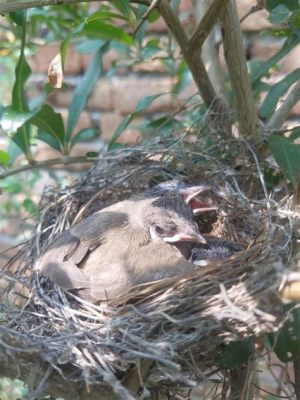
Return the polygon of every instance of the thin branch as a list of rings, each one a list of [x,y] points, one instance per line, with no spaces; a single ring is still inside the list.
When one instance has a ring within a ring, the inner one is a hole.
[[[261,147],[263,143],[262,134],[260,127],[253,94],[247,68],[245,53],[235,0],[231,0],[227,5],[221,17],[222,32],[223,36],[224,52],[226,61],[228,68],[231,84],[235,99],[235,103],[239,125],[240,133],[242,137],[250,139],[256,146]]]
[[[136,27],[133,32],[133,36],[135,36],[143,24],[150,14],[153,9],[157,7],[157,5],[160,0],[152,0],[152,1],[149,7],[145,13],[141,18],[141,19]]]
[[[221,65],[219,51],[219,46],[217,46],[216,39],[215,30],[213,29],[208,35],[206,39],[202,45],[202,59],[207,70],[208,74],[213,86],[216,93],[220,98],[225,99],[225,87],[224,76],[223,71]],[[203,20],[203,19],[207,12],[207,11],[213,2],[213,0],[198,0],[195,5],[195,12],[197,19],[197,21],[201,21],[201,25]]]
[[[201,54],[201,49],[204,42],[213,28],[228,2],[230,0],[214,0],[213,2],[206,12],[196,29],[189,41],[188,46],[188,52]]]
[[[19,173],[30,170],[35,169],[40,169],[45,168],[52,167],[56,165],[68,165],[78,163],[83,163],[85,162],[92,163],[98,160],[98,157],[94,157],[82,156],[80,157],[65,157],[53,159],[48,160],[40,162],[36,162],[33,164],[28,164],[24,166],[7,171],[0,174],[0,180]]]
[[[277,130],[282,127],[287,118],[289,113],[291,110],[296,104],[300,99],[300,81],[298,81],[294,86],[281,105],[274,113],[271,117],[266,125],[266,129],[269,130]]]
[[[254,13],[255,13],[264,9],[265,7],[265,0],[258,0],[256,5],[251,7],[249,11],[240,19],[240,24],[247,18]]]
[[[190,69],[201,96],[207,107],[212,109],[213,112],[220,113],[221,111],[228,112],[227,105],[220,99],[218,99],[214,90],[203,62],[198,52],[194,53],[190,52],[188,47],[189,39],[180,22],[178,17],[166,0],[161,0],[157,7],[160,14],[165,21],[171,32],[174,36]]]

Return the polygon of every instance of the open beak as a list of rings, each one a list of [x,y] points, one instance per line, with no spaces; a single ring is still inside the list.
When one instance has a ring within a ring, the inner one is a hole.
[[[205,192],[209,191],[213,191],[215,190],[206,185],[199,185],[197,186],[184,186],[186,187],[180,189],[180,191],[183,195],[186,203],[187,204],[192,208],[194,214],[196,214],[205,213],[210,211],[214,211],[218,209],[218,207],[210,204],[196,197],[199,195]],[[219,191],[217,194],[219,195]]]
[[[164,237],[163,240],[169,243],[182,242],[191,242],[205,244],[206,242],[205,238],[197,231],[197,229],[192,227],[188,225],[186,225],[181,231],[176,233],[172,236],[168,237]]]

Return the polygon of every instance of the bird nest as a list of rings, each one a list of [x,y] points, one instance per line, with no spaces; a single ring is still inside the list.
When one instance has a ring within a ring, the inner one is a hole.
[[[2,300],[3,321],[0,326],[0,358],[7,371],[12,368],[33,387],[32,399],[44,391],[67,399],[84,392],[84,398],[112,398],[133,399],[139,396],[147,396],[151,391],[168,392],[173,400],[185,388],[189,388],[212,377],[222,382],[222,371],[219,360],[226,344],[252,337],[257,338],[268,332],[276,332],[283,318],[282,304],[277,293],[283,274],[283,265],[290,259],[293,224],[290,216],[291,199],[286,194],[277,199],[268,195],[255,155],[247,144],[241,142],[236,154],[243,155],[246,168],[231,166],[189,144],[160,141],[153,145],[121,150],[103,155],[98,164],[69,187],[61,190],[47,190],[41,202],[41,210],[35,236],[32,240],[24,245],[4,274],[9,283],[9,288]],[[99,209],[144,190],[159,182],[175,178],[191,183],[207,183],[221,189],[226,196],[213,199],[220,209],[198,220],[201,232],[240,242],[246,249],[233,256],[204,268],[198,266],[193,273],[182,277],[170,278],[133,289],[128,296],[117,303],[94,305],[60,289],[47,279],[36,276],[32,271],[32,265],[47,244],[62,231]],[[25,305],[18,307],[12,306],[12,297],[17,292],[27,299]]]

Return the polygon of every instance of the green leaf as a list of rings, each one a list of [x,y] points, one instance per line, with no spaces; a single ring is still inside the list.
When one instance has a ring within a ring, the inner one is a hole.
[[[154,95],[145,97],[139,101],[135,110],[133,113],[125,117],[120,124],[112,136],[112,137],[108,145],[108,149],[110,150],[112,145],[120,136],[134,118],[138,116],[141,112],[148,108],[152,103],[155,99],[167,93],[161,93]]]
[[[57,142],[61,144],[61,148],[63,149],[66,141],[64,124],[61,113],[56,113],[53,108],[48,105],[44,105],[30,120],[29,122],[36,126],[41,130],[46,132],[54,138]]]
[[[299,138],[300,136],[300,126],[294,126],[296,127],[292,128],[289,138],[291,141],[295,141],[294,140]]]
[[[22,112],[28,112],[29,108],[27,102],[25,92],[25,85],[31,73],[31,69],[30,68],[25,57],[26,31],[26,12],[24,12],[24,17],[22,18],[22,22],[21,50],[20,55],[15,71],[15,75],[16,77],[12,93],[12,107],[15,111]],[[31,160],[30,139],[30,130],[28,125],[24,123],[18,130],[13,140],[18,144],[24,153],[28,160]]]
[[[147,18],[150,23],[152,23],[156,21],[160,18],[160,13],[155,9],[153,10],[152,10]]]
[[[30,130],[29,126],[24,125],[17,129],[17,130],[14,135],[11,136],[11,139],[15,142],[25,155],[29,161],[30,157],[30,144],[29,142]],[[23,134],[25,130],[26,134]]]
[[[20,155],[22,151],[18,145],[13,141],[10,141],[8,145],[8,151],[10,162],[10,164],[14,164],[13,163]]]
[[[274,111],[279,100],[289,88],[293,84],[300,79],[300,67],[291,73],[271,88],[260,109],[259,113],[262,118],[269,118]]]
[[[289,15],[290,17],[291,12],[286,6],[281,4],[282,5],[279,5],[273,9],[272,10],[269,16],[269,21],[274,24],[280,24],[287,23],[288,21]]]
[[[23,202],[22,205],[26,211],[30,214],[34,214],[38,211],[38,207],[37,206],[30,198],[26,198]]]
[[[135,110],[134,114],[136,114],[140,113],[145,110],[158,98],[162,96],[168,94],[166,93],[160,93],[153,95],[144,97],[144,98],[139,101]]]
[[[100,10],[90,15],[87,19],[87,21],[88,23],[92,21],[106,20],[115,19],[127,20],[127,18],[120,14],[115,13],[105,10],[101,10],[100,8]]]
[[[0,180],[0,188],[2,188],[5,192],[10,193],[19,193],[23,192],[24,188],[23,187],[23,181],[15,177],[11,176],[12,177],[8,177],[3,180]]]
[[[7,152],[0,150],[0,164],[4,166],[8,166],[9,164],[9,156],[8,152]]]
[[[117,0],[113,2],[113,6],[123,13],[123,15],[129,18],[131,14],[131,8],[129,0]]]
[[[294,309],[291,313],[290,318],[285,322],[284,326],[280,329],[278,333],[268,336],[271,342],[274,346],[274,350],[279,359],[283,362],[288,362],[300,356],[300,309]]]
[[[16,79],[14,85],[12,95],[12,108],[17,111],[24,111],[22,112],[28,111],[28,107],[26,98],[25,93],[25,84],[29,77],[31,73],[30,67],[26,60],[24,52],[25,48],[26,32],[25,28],[26,26],[26,22],[25,20],[23,27],[22,41],[21,50],[20,56],[16,67],[15,74]]]
[[[231,343],[227,345],[222,350],[221,354],[217,357],[216,361],[221,368],[225,369],[229,369],[234,368],[246,362],[251,355],[254,351],[254,343],[253,338],[249,338],[243,341],[238,341]]]
[[[16,11],[9,13],[9,15],[12,21],[18,25],[18,26],[22,26],[24,23],[26,19],[26,12],[23,10],[18,10],[20,11]]]
[[[291,15],[291,16],[289,20],[289,23],[294,25],[299,31],[300,27],[300,10],[295,12]]]
[[[73,98],[70,105],[68,118],[67,125],[67,134],[68,140],[79,118],[81,113],[85,106],[88,98],[101,74],[103,69],[102,64],[102,58],[103,56],[109,48],[109,43],[107,42],[102,45],[95,55],[86,71],[84,76],[81,82],[77,87],[74,93]]]
[[[110,40],[117,41],[130,45],[134,44],[133,38],[129,35],[123,29],[110,24],[98,21],[93,21],[89,22],[87,21],[84,25],[80,33],[83,34],[90,38],[101,38],[106,40]]]
[[[282,180],[282,173],[275,169],[270,167],[265,167],[263,171],[263,174],[266,186],[268,190],[271,190],[280,183],[281,178]]]
[[[97,128],[85,128],[80,131],[72,138],[71,143],[71,147],[72,147],[77,143],[79,142],[83,142],[91,140],[95,138],[99,135],[99,129]]]
[[[95,158],[95,159],[99,157],[99,154],[100,153],[91,151],[86,153],[86,157],[91,158],[91,159],[94,158]]]
[[[64,69],[65,61],[68,48],[70,40],[71,40],[71,36],[70,36],[64,40],[61,44],[60,49],[61,57],[62,67],[64,71]]]
[[[287,38],[280,50],[274,55],[267,60],[266,62],[260,63],[254,68],[250,74],[251,82],[254,83],[262,77],[266,75],[268,72],[270,68],[271,68],[277,63],[295,47],[296,47],[299,42],[300,42],[300,38],[299,35],[293,34]]]
[[[286,178],[296,187],[299,176],[300,168],[300,145],[295,144],[288,139],[283,137],[275,136],[270,138],[269,143],[270,148],[273,155],[276,161],[282,170]]]
[[[104,45],[105,41],[101,41],[100,39],[85,39],[85,40],[75,45],[74,44],[74,49],[78,52],[83,54],[94,53],[99,50],[100,47]]]
[[[51,147],[59,152],[62,152],[62,148],[61,144],[57,139],[56,137],[55,137],[51,134],[45,131],[41,130],[39,130],[38,133],[38,139],[46,143]]]
[[[17,130],[19,128],[23,126],[34,114],[34,112],[23,112],[12,109],[13,108],[9,106],[4,109],[1,122],[0,125],[3,130],[9,135],[10,135],[14,134]]]
[[[277,7],[281,5],[285,6],[286,7],[290,10],[297,10],[299,7],[299,1],[297,0],[266,0],[266,9],[269,11],[271,11]]]

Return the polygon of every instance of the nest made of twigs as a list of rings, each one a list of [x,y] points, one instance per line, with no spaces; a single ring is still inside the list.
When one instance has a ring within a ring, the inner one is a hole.
[[[276,331],[282,319],[281,301],[276,294],[283,275],[283,265],[290,257],[293,224],[289,214],[291,199],[284,195],[280,201],[267,195],[258,165],[249,153],[247,171],[239,172],[207,154],[179,144],[164,142],[137,148],[127,149],[104,155],[98,165],[68,188],[46,192],[42,200],[40,218],[35,237],[23,247],[17,259],[23,261],[14,277],[19,285],[30,286],[30,296],[25,306],[20,309],[8,305],[4,307],[5,320],[0,326],[2,352],[8,360],[16,356],[20,361],[20,368],[29,363],[24,354],[30,355],[52,369],[76,388],[84,386],[87,390],[96,384],[104,389],[111,387],[121,399],[132,399],[140,389],[145,396],[150,389],[165,388],[176,394],[183,387],[190,387],[208,377],[210,372],[216,368],[216,360],[224,344]],[[136,288],[122,305],[116,306],[106,304],[94,305],[65,293],[46,279],[32,275],[32,265],[49,241],[63,230],[100,208],[144,190],[156,182],[174,178],[189,182],[206,183],[220,187],[226,195],[223,199],[214,199],[219,205],[219,212],[199,222],[201,231],[236,241],[245,246],[245,251],[214,265],[204,275],[200,266],[189,276],[168,279]],[[38,388],[42,388],[50,374],[47,368]],[[253,191],[250,196],[245,187]],[[10,295],[15,291],[15,287],[10,290]],[[243,146],[246,155],[248,147]]]

